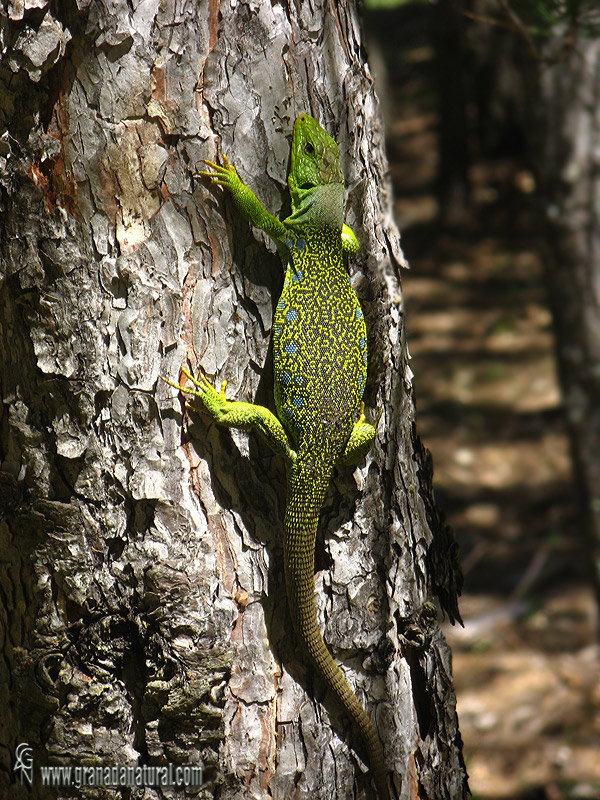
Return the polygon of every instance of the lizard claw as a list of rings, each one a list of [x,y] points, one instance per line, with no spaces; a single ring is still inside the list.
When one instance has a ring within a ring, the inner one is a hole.
[[[361,402],[358,419],[356,424],[366,423],[366,417],[364,412],[365,410],[365,404],[363,400]],[[381,417],[383,412],[383,407],[379,408],[375,421],[371,424],[376,428]]]
[[[206,160],[202,161],[214,171],[202,170],[195,173],[199,176],[208,178],[213,184],[222,186],[231,191],[241,183],[239,176],[235,167],[227,159],[226,155],[222,154],[223,167],[215,162]]]
[[[364,401],[361,401],[358,419],[356,424],[360,424],[365,422],[366,418],[364,413],[365,407]]]
[[[181,373],[186,376],[193,385],[177,383],[161,376],[163,381],[184,394],[185,398],[185,407],[197,413],[207,413],[216,419],[220,418],[231,403],[225,399],[226,379],[222,383],[220,391],[216,390],[202,371],[197,379],[187,368],[182,366]],[[187,398],[198,398],[200,407],[193,405]]]

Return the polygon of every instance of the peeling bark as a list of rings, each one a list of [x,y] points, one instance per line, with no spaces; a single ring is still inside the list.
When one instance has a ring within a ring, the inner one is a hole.
[[[13,770],[16,743],[29,742],[36,764],[205,764],[206,786],[192,793],[199,798],[367,798],[373,795],[350,724],[310,673],[290,631],[283,581],[281,527],[285,494],[283,465],[255,436],[221,430],[195,415],[183,416],[181,402],[158,376],[176,377],[185,357],[217,380],[227,378],[229,396],[271,403],[269,332],[283,275],[272,244],[258,241],[221,193],[193,177],[201,161],[225,151],[270,211],[286,214],[286,183],[292,122],[303,110],[314,114],[339,142],[348,185],[347,216],[363,245],[350,270],[367,319],[370,342],[367,406],[383,408],[377,443],[361,468],[337,474],[325,503],[316,579],[318,610],[326,641],[380,730],[400,798],[461,798],[466,792],[447,647],[428,602],[434,595],[454,618],[459,581],[453,539],[434,508],[429,463],[416,435],[399,281],[402,256],[391,216],[382,131],[372,81],[363,57],[358,19],[351,4],[181,3],[102,0],[57,3],[32,0],[10,3],[0,17],[0,182],[1,358],[0,479],[1,746],[0,789],[4,798],[26,796]],[[80,797],[114,797],[117,790],[81,788]],[[178,796],[147,787],[132,790],[132,797]],[[37,782],[28,797],[57,796]]]

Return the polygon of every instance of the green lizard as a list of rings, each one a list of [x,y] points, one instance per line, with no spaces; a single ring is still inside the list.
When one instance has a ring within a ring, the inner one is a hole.
[[[375,438],[375,427],[365,421],[362,399],[367,371],[366,329],[362,311],[343,262],[344,252],[357,252],[358,239],[344,221],[344,181],[337,144],[310,115],[302,114],[294,124],[289,181],[292,214],[283,221],[270,214],[239,177],[236,170],[223,155],[223,166],[205,161],[212,170],[199,173],[229,191],[240,211],[257,227],[267,232],[276,242],[285,270],[284,286],[275,312],[273,334],[274,392],[277,415],[260,405],[226,400],[224,382],[219,393],[202,374],[198,381],[186,369],[182,370],[195,387],[166,382],[199,401],[200,410],[221,425],[243,429],[257,428],[275,452],[284,456],[288,463],[288,493],[284,524],[284,558],[287,595],[294,628],[319,675],[335,693],[360,730],[368,752],[372,774],[381,800],[390,799],[382,748],[377,731],[330,654],[319,631],[314,600],[314,558],[316,531],[321,507],[335,465],[353,463],[365,455]]]

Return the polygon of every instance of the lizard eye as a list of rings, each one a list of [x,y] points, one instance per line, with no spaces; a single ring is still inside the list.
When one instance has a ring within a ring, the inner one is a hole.
[[[309,155],[313,155],[315,153],[315,149],[311,142],[307,142],[304,146],[304,152]]]

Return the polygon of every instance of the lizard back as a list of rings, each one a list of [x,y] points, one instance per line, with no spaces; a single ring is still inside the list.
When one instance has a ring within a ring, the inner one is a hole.
[[[286,243],[291,255],[286,272],[283,290],[276,308],[273,335],[275,401],[278,415],[297,451],[304,461],[312,461],[318,453],[319,460],[333,464],[343,450],[358,416],[366,378],[367,361],[366,328],[359,302],[344,265],[340,230],[307,226],[299,231],[290,231]]]

